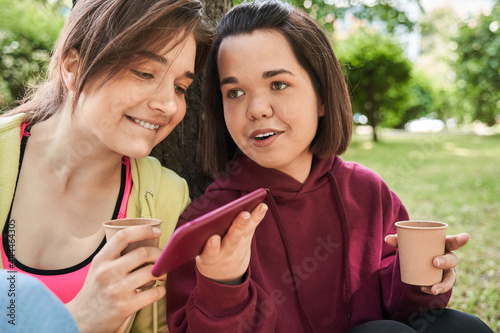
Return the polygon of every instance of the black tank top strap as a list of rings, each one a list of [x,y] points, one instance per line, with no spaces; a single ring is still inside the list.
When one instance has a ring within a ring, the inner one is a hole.
[[[12,253],[9,244],[8,234],[9,226],[11,223],[11,215],[15,192],[14,193],[6,222],[2,231],[2,237],[3,247],[7,257],[17,267],[27,272],[42,275],[58,275],[72,272],[82,268],[92,261],[94,257],[106,243],[106,239],[105,237],[94,253],[82,262],[72,267],[59,270],[45,270],[35,269],[24,265],[15,259],[15,253]],[[118,216],[121,204],[123,199],[126,183],[126,175],[127,169],[126,165],[122,162],[121,173],[121,181],[119,193],[112,216],[112,219],[116,219]],[[18,173],[16,181],[16,190],[26,146],[30,133],[32,124],[27,124],[22,135],[21,140],[19,163]]]

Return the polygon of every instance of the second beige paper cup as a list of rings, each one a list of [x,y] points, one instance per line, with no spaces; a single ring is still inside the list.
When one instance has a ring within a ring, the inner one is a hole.
[[[121,219],[111,220],[103,223],[104,228],[107,241],[108,241],[119,231],[123,229],[128,228],[135,226],[146,225],[150,225],[159,229],[162,221],[158,219],[144,218],[128,218],[126,219]],[[159,247],[159,238],[155,238],[153,239],[149,239],[143,240],[129,244],[121,254],[123,255],[137,248],[145,246],[152,247]]]
[[[398,240],[399,256],[401,271],[401,280],[405,283],[412,285],[425,286],[430,286],[442,281],[443,270],[435,267],[433,264],[434,257],[443,255],[445,251],[446,233],[447,224],[442,222],[426,221],[400,221],[396,223]]]

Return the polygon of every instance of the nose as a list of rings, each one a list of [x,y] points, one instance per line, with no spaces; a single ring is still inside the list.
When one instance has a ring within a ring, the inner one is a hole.
[[[165,87],[160,85],[151,95],[149,101],[149,107],[154,110],[160,111],[166,115],[172,115],[178,111],[178,107],[177,100],[178,96],[176,94],[175,88],[173,85],[170,87]]]
[[[273,114],[273,109],[271,104],[268,100],[263,97],[255,96],[250,101],[247,110],[247,115],[249,119],[254,119],[259,120],[263,118],[270,118]]]

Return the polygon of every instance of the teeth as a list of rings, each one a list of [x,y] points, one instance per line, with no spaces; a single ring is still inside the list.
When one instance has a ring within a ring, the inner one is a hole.
[[[264,139],[272,136],[276,134],[276,132],[268,132],[270,133],[259,134],[255,136],[255,138],[260,139]]]
[[[133,120],[138,124],[147,129],[155,130],[159,128],[161,126],[157,125],[154,125],[147,122],[130,117]]]

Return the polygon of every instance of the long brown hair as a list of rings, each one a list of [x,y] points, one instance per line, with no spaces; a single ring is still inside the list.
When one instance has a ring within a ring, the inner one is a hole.
[[[324,31],[311,17],[289,4],[278,0],[258,0],[253,2],[243,3],[232,8],[220,22],[217,27],[217,36],[209,57],[203,95],[205,110],[205,124],[202,140],[204,168],[208,172],[216,174],[225,170],[226,164],[237,150],[236,145],[229,134],[224,121],[222,98],[217,64],[220,45],[225,38],[236,35],[249,34],[258,29],[265,29],[278,31],[287,39],[299,63],[308,73],[319,101],[324,106],[325,114],[319,121],[317,133],[310,147],[311,153],[320,158],[326,158],[341,154],[346,150],[352,136],[352,110],[346,82],[329,40]]]
[[[205,64],[212,42],[212,32],[202,18],[202,6],[199,0],[143,0],[139,1],[121,0],[78,0],[66,22],[61,34],[54,48],[49,67],[47,80],[25,98],[21,105],[6,114],[11,115],[21,113],[28,113],[26,121],[34,123],[48,119],[62,107],[68,97],[68,92],[62,78],[61,69],[63,60],[73,49],[79,53],[78,73],[75,83],[73,100],[71,102],[74,109],[85,85],[96,78],[104,78],[105,83],[137,59],[138,51],[145,50],[157,53],[169,45],[173,48],[193,34],[197,45],[195,67],[195,74],[199,73]]]

